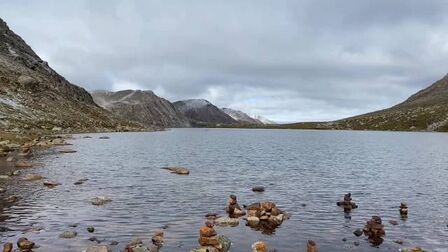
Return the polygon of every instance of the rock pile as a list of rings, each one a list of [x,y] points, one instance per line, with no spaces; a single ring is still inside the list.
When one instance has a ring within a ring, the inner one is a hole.
[[[343,201],[341,201],[337,202],[337,205],[344,208],[344,212],[348,213],[349,212],[353,209],[359,208],[358,207],[353,201],[352,203],[351,193],[349,193],[345,195]]]
[[[226,209],[226,211],[229,215],[229,217],[233,218],[243,216],[246,214],[244,210],[240,207],[237,201],[237,197],[234,195],[230,195],[228,201],[228,205]]]
[[[255,203],[248,206],[246,208],[248,214],[247,221],[247,225],[256,230],[260,230],[264,233],[268,234],[272,234],[275,230],[283,221],[286,217],[285,213],[277,207],[276,207],[275,203],[271,202],[262,202],[258,203]]]
[[[363,234],[367,236],[369,241],[375,246],[381,245],[383,241],[383,237],[385,236],[384,226],[380,217],[378,216],[372,216],[371,220],[367,221],[367,222],[363,230]]]
[[[209,221],[207,221],[201,228],[199,232],[199,237],[198,241],[201,247],[190,251],[193,252],[200,252],[204,251],[213,252],[224,252],[229,251],[229,250],[231,243],[229,239],[227,237],[223,236],[218,236],[214,228],[214,226],[213,222]]]

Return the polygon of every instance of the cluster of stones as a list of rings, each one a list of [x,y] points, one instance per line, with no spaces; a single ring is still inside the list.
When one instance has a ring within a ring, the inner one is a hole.
[[[371,243],[374,245],[379,245],[383,242],[383,238],[385,235],[384,225],[382,223],[382,219],[378,216],[372,216],[372,218],[368,221],[367,222],[363,230],[364,235],[366,235]]]
[[[192,250],[189,252],[225,252],[230,250],[231,241],[227,237],[223,236],[218,236],[214,228],[214,223],[211,221],[206,221],[204,225],[200,229],[198,242],[201,247]]]
[[[246,214],[245,212],[240,206],[237,201],[237,197],[234,195],[230,195],[228,201],[228,207],[227,205],[226,211],[231,218],[237,218],[245,215]]]
[[[136,239],[129,242],[125,248],[124,252],[158,252],[163,245],[164,238],[164,234],[162,231],[158,231],[151,237],[152,244],[149,246],[144,245],[143,241],[140,239]]]
[[[341,201],[337,202],[337,205],[344,208],[344,212],[349,212],[353,209],[355,209],[359,207],[355,204],[357,203],[352,202],[351,193],[349,193],[345,195],[343,201]]]
[[[272,202],[258,202],[260,203],[255,203],[248,206],[246,208],[248,214],[247,221],[248,226],[257,229],[261,230],[265,233],[273,233],[276,227],[278,227],[282,223],[285,218],[284,212],[280,209]]]

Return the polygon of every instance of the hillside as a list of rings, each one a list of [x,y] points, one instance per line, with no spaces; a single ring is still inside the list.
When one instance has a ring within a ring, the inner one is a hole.
[[[25,130],[46,130],[76,132],[87,131],[120,130],[127,129],[131,126],[140,127],[136,123],[131,125],[116,118],[110,113],[96,105],[88,92],[82,88],[72,84],[56,72],[31,49],[20,37],[10,30],[6,23],[0,18],[0,131],[12,131],[19,132]]]
[[[172,128],[177,127],[189,127],[190,125],[188,119],[176,109],[174,105],[168,101],[155,95],[152,91],[130,90],[117,91],[119,92],[98,91],[92,92],[92,96],[95,102],[102,107],[110,111],[114,114],[124,119],[139,122],[147,126],[151,127],[151,126]]]
[[[388,130],[411,131],[448,131],[448,74],[441,79],[437,81],[427,88],[424,89],[411,96],[405,101],[390,108],[349,118],[331,122],[300,123],[285,125],[281,127],[290,128],[304,128],[327,129],[343,129],[366,130]]]
[[[202,99],[189,99],[175,102],[174,105],[177,109],[187,117],[194,126],[203,126],[218,125],[225,124],[223,125],[233,124],[237,124],[238,122],[230,116],[217,107],[206,100]]]
[[[261,121],[251,117],[245,113],[241,111],[228,108],[222,108],[221,110],[225,113],[227,114],[239,123],[246,124],[265,124]]]

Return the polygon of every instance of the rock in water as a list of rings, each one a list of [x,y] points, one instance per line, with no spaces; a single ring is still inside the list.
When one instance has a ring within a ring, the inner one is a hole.
[[[111,199],[104,196],[98,196],[94,198],[93,198],[90,200],[91,204],[98,206],[100,206],[111,202],[112,201]]]
[[[319,251],[317,250],[317,246],[316,242],[315,242],[312,240],[308,240],[307,247],[307,252],[315,252]]]
[[[161,247],[163,245],[164,237],[164,232],[160,231],[157,231],[152,237],[152,243],[158,247]]]
[[[58,153],[75,153],[78,151],[71,149],[63,149],[58,151],[60,152]]]
[[[43,185],[49,188],[53,188],[62,184],[59,183],[54,181],[45,181],[44,180]]]
[[[58,237],[62,238],[67,239],[75,238],[77,236],[77,232],[69,230],[70,231],[65,231]]]
[[[8,242],[4,244],[3,247],[3,252],[12,252],[13,246],[13,244]]]
[[[401,216],[404,218],[406,218],[408,214],[408,208],[407,203],[403,202],[401,202],[399,211]]]
[[[251,247],[252,247],[252,252],[268,252],[268,248],[267,244],[263,241],[258,241],[254,243],[253,243]]]
[[[19,238],[17,242],[17,246],[23,251],[31,251],[35,244],[34,242],[30,241],[26,238]]]
[[[229,226],[234,227],[239,225],[239,219],[237,218],[224,217],[220,217],[214,220],[214,221],[216,225],[223,226]]]
[[[28,181],[34,181],[43,179],[43,177],[39,175],[33,174],[30,174],[26,175],[23,179],[23,180]]]
[[[100,139],[104,139],[102,140],[106,139],[110,139],[110,137],[106,136],[102,136],[100,137],[98,138]]]
[[[264,192],[265,191],[265,187],[261,186],[256,186],[252,188],[252,191],[257,192]]]
[[[30,163],[25,161],[21,161],[16,163],[15,162],[15,167],[20,168],[29,168],[33,167],[33,164]]]
[[[170,171],[172,173],[174,173],[180,175],[189,175],[190,171],[186,168],[182,167],[164,167],[160,169],[164,169]]]
[[[93,233],[95,230],[93,226],[89,226],[88,225],[87,230],[89,233]]]
[[[91,246],[87,248],[86,252],[112,252],[112,249],[109,247],[105,245],[100,245],[102,246]]]
[[[368,239],[372,245],[377,246],[378,246],[383,243],[383,238],[385,235],[384,226],[380,217],[378,216],[372,216],[371,220],[367,221],[367,222],[363,230],[364,234],[368,237]]]

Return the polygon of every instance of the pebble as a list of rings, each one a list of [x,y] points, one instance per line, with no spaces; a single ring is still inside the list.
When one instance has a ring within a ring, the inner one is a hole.
[[[15,171],[14,171],[11,173],[13,177],[14,176],[19,176],[21,173],[21,171],[17,170]]]
[[[363,233],[364,232],[360,229],[356,229],[353,233],[354,235],[358,237],[362,235]]]
[[[14,162],[15,160],[15,158],[13,157],[8,157],[6,160],[6,162]]]
[[[394,240],[393,242],[401,245],[405,242],[403,240]]]
[[[398,225],[398,221],[392,220],[389,221],[390,224],[396,226],[394,225]]]
[[[93,226],[89,226],[88,225],[87,230],[89,233],[93,233],[95,230]]]
[[[97,237],[93,236],[88,239],[88,240],[92,242],[94,242],[101,243],[100,239],[99,241]]]
[[[354,244],[355,246],[359,246],[361,244],[357,241],[355,241]]]
[[[69,231],[65,231],[61,234],[60,235],[59,237],[61,238],[68,239],[75,238],[77,236],[77,232],[75,231],[67,230]]]
[[[44,180],[43,185],[49,188],[53,188],[57,186],[62,185],[60,183],[52,181],[45,181]]]
[[[216,225],[223,226],[238,226],[239,224],[239,218],[221,217],[218,218],[214,220],[214,222]]]

